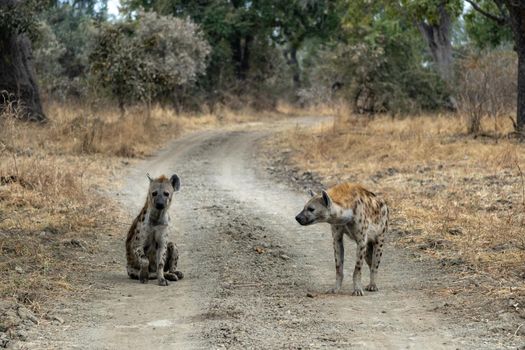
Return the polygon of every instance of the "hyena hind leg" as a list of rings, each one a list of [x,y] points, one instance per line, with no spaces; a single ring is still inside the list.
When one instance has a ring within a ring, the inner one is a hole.
[[[379,241],[374,243],[370,242],[367,244],[367,248],[366,261],[369,266],[370,270],[370,281],[369,285],[365,289],[368,291],[379,291],[376,284],[376,280],[378,268],[381,260],[383,247],[383,241],[381,238]]]
[[[169,242],[167,246],[167,253],[166,262],[164,268],[165,274],[164,272],[164,277],[168,280],[173,281],[177,281],[183,278],[184,276],[182,272],[176,270],[177,265],[179,256],[178,254],[178,250],[172,242]]]
[[[138,280],[140,277],[140,269],[132,268],[133,267],[128,267],[127,269],[128,275],[131,279]],[[155,272],[149,272],[148,278],[149,280],[156,279],[157,277],[157,273]]]
[[[138,280],[139,279],[140,271],[139,269],[133,268],[128,266],[127,269],[127,271],[129,278],[136,280]]]

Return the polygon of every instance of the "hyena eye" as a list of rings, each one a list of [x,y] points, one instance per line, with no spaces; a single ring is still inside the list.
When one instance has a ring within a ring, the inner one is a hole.
[[[154,197],[157,196],[158,192],[157,194],[157,191],[153,191],[155,192],[152,192],[152,196]]]
[[[169,197],[170,193],[166,191],[163,193],[164,196]]]
[[[310,207],[306,209],[310,212],[316,211],[315,210],[315,208],[311,207]]]

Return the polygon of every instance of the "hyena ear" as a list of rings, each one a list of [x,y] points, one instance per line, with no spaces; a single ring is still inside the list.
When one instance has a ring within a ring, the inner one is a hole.
[[[324,204],[327,208],[331,208],[332,204],[332,201],[327,192],[323,190],[322,193],[322,197]]]
[[[178,175],[174,174],[170,179],[170,181],[175,191],[179,191],[180,187],[180,177],[179,179]]]
[[[150,182],[150,184],[153,180],[148,172],[146,175]]]
[[[311,197],[317,196],[316,195],[316,193],[312,190],[310,189],[308,192]]]

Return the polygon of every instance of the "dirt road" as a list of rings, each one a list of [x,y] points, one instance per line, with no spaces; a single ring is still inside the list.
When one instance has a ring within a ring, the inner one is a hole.
[[[29,348],[95,349],[215,349],[223,347],[237,349],[300,349],[333,348],[356,349],[493,349],[509,347],[513,340],[499,338],[479,325],[432,311],[447,301],[431,298],[420,289],[431,277],[426,266],[420,266],[402,251],[388,244],[379,274],[379,292],[359,297],[351,297],[351,279],[354,257],[354,242],[346,242],[346,274],[341,295],[325,294],[332,285],[335,277],[331,237],[328,225],[301,227],[293,220],[307,197],[270,178],[258,163],[258,141],[279,129],[293,127],[297,123],[313,123],[311,118],[271,124],[256,124],[193,134],[180,139],[132,171],[119,199],[128,208],[131,216],[137,213],[143,203],[147,181],[145,174],[178,173],[181,178],[181,190],[172,209],[173,237],[181,253],[179,266],[186,278],[167,287],[157,286],[153,280],[147,286],[126,278],[123,239],[111,243],[115,259],[122,262],[120,269],[104,274],[98,284],[108,288],[95,290],[95,299],[82,305],[71,305],[71,312],[62,325],[48,328],[36,339],[27,343]]]

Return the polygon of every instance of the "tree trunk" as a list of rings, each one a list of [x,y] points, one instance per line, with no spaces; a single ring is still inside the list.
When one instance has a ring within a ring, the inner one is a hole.
[[[518,51],[518,81],[517,102],[517,106],[516,131],[521,132],[525,131],[525,45],[521,44],[523,45]],[[525,32],[520,35],[525,36]]]
[[[505,4],[510,13],[510,22],[513,32],[515,40],[515,48],[518,55],[518,72],[517,111],[517,115],[515,127],[517,132],[521,132],[525,131],[525,4],[521,4],[517,1],[509,0],[505,0]]]
[[[291,67],[293,76],[292,75],[294,90],[298,91],[301,86],[300,73],[300,69],[297,57],[297,48],[294,46],[292,46],[289,51],[290,57],[289,55],[288,63]]]
[[[245,80],[250,67],[250,61],[249,63],[251,47],[254,38],[250,35],[246,35],[245,37],[238,36],[233,40],[232,45],[233,58],[235,65],[236,75],[239,80]]]
[[[25,34],[11,33],[6,31],[2,28],[0,31],[0,93],[8,98],[0,98],[0,111],[5,107],[4,103],[10,103],[18,112],[18,117],[25,120],[43,122],[47,120],[43,112],[33,66],[31,44],[29,39]],[[12,0],[0,0],[0,7],[12,6],[15,2]]]
[[[431,24],[424,21],[421,21],[416,24],[426,42],[436,67],[437,71],[440,76],[447,84],[452,85],[453,74],[452,59],[451,30],[451,21],[450,14],[446,11],[445,4],[442,2],[439,7],[439,20],[436,24]]]

